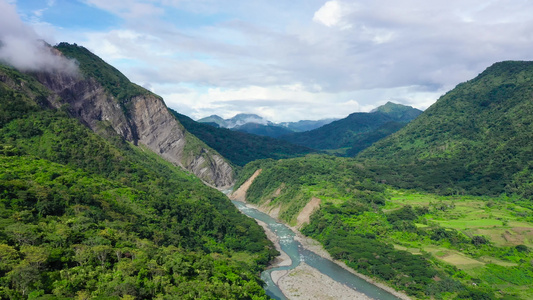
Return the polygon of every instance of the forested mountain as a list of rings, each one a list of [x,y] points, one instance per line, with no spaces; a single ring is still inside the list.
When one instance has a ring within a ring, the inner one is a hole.
[[[62,107],[67,110],[70,114],[89,126],[94,132],[99,132],[102,126],[106,126],[136,145],[144,145],[165,159],[192,172],[207,183],[221,188],[231,186],[234,181],[234,173],[232,167],[215,151],[186,131],[170,112],[160,97],[132,83],[120,72],[83,47],[66,43],[62,43],[54,48],[61,55],[74,60],[79,64],[80,74],[55,73],[43,72],[35,73],[34,76],[58,98],[50,100],[50,105],[57,108]]]
[[[419,188],[446,194],[461,193],[498,195],[502,193],[517,194],[531,199],[533,194],[533,62],[509,61],[494,64],[475,78],[458,86],[443,96],[415,120],[399,131],[364,151],[357,157],[371,165],[374,170],[378,172],[378,178],[400,187]]]
[[[102,63],[77,46],[62,44],[58,48],[65,55],[78,58],[82,77],[59,73],[40,73],[24,74],[0,64],[0,299],[7,299],[153,299],[223,299],[267,299],[258,276],[259,272],[276,252],[261,228],[252,220],[239,213],[223,194],[204,185],[197,177],[166,161],[150,150],[158,143],[146,136],[141,120],[148,118],[156,122],[148,109],[142,110],[139,105],[150,103],[161,109],[157,115],[167,111],[159,98],[132,84],[110,67],[101,68]],[[217,153],[186,132],[167,127],[166,138],[151,137],[157,141],[172,140],[184,143],[181,153],[197,153],[193,156],[183,154],[196,164],[210,157],[198,155],[199,151]],[[116,99],[107,106],[108,99]]]
[[[302,156],[315,151],[311,149],[272,138],[245,133],[224,128],[217,128],[204,123],[197,122],[186,116],[173,111],[174,114],[187,130],[199,138],[208,145],[217,151],[236,165],[243,166],[248,163],[255,160],[269,158],[278,159]]]
[[[388,102],[387,103],[378,107],[370,112],[371,113],[380,112],[389,116],[397,122],[409,122],[419,116],[423,112],[419,110],[408,106]]]
[[[242,125],[234,127],[233,130],[263,136],[271,137],[275,138],[284,135],[288,134],[293,132],[293,131],[281,126],[273,125],[266,125],[254,123],[247,123]]]
[[[380,279],[416,297],[442,299],[529,299],[533,293],[532,237],[533,223],[531,199],[533,195],[533,62],[517,62],[511,61],[494,64],[474,79],[459,85],[442,97],[422,114],[397,132],[376,143],[353,159],[309,155],[305,157],[277,161],[267,160],[251,162],[240,172],[239,185],[249,178],[255,178],[246,192],[246,200],[286,222],[301,227],[303,233],[319,240],[332,255],[358,271]],[[369,115],[374,114],[383,119],[388,107],[383,108],[365,116],[353,115],[351,119],[369,127]],[[420,190],[438,192],[431,195]]]
[[[328,150],[343,149],[339,153],[345,155],[354,155],[378,140],[394,132],[421,113],[420,110],[397,104],[389,103],[370,113],[354,113],[343,119],[335,121],[331,123],[310,131],[298,133],[294,133],[279,137],[279,138],[290,142],[296,144],[320,150]]]

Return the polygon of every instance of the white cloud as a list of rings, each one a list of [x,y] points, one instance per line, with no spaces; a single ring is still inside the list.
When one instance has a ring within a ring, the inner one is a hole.
[[[335,93],[322,92],[316,93],[307,91],[297,84],[293,85],[270,87],[266,88],[257,86],[230,89],[216,88],[210,88],[200,93],[193,89],[182,89],[180,93],[173,93],[172,89],[168,90],[163,87],[154,87],[155,91],[162,95],[169,106],[196,119],[215,114],[225,118],[229,118],[240,112],[254,113],[262,116],[271,121],[278,122],[308,119],[337,118],[343,118],[354,112],[361,111],[368,111],[389,101],[417,107],[425,110],[442,92],[428,92],[420,91],[415,87],[405,87],[385,90],[381,89],[363,90],[353,92]],[[416,97],[411,96],[416,93]]]
[[[318,11],[316,11],[313,17],[313,21],[321,23],[325,26],[330,27],[338,25],[342,20],[342,9],[339,1],[333,0],[334,1],[329,1],[324,4]]]
[[[157,5],[157,1],[150,1],[128,0],[115,1],[103,0],[83,0],[87,3],[101,9],[109,11],[118,15],[125,18],[132,19],[148,17],[159,16],[164,13],[164,9],[163,9]]]
[[[281,120],[346,115],[353,109],[364,110],[391,100],[423,108],[435,101],[439,95],[461,82],[472,78],[494,62],[505,60],[532,60],[533,1],[436,0],[432,1],[408,0],[315,0],[297,1],[261,0],[247,1],[225,0],[83,0],[89,4],[121,17],[125,21],[110,30],[82,32],[67,26],[55,28],[61,39],[82,44],[125,73],[130,79],[142,85],[149,84],[171,104],[198,117],[221,111],[230,116],[238,112],[263,112]],[[60,0],[49,10],[62,8]]]
[[[56,54],[50,47],[48,47],[32,29],[21,21],[13,5],[0,0],[0,62],[5,63],[23,71],[44,71],[55,72],[59,71],[73,73],[77,73],[77,67],[74,62]]]

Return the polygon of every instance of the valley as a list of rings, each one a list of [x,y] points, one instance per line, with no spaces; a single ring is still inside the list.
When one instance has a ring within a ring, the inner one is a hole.
[[[528,299],[533,293],[533,167],[532,126],[533,64],[529,62],[498,62],[475,78],[455,87],[424,112],[390,102],[369,113],[355,113],[320,127],[276,139],[199,123],[167,107],[161,97],[131,82],[124,75],[85,48],[75,44],[61,43],[49,51],[76,60],[79,73],[44,72],[23,72],[0,64],[0,299],[264,299],[285,297],[262,287],[272,273],[287,298],[306,298],[306,293],[337,298],[354,291],[355,272],[389,290],[414,299]],[[292,232],[279,221],[297,231],[297,241],[276,246],[262,229],[267,225],[273,233]],[[239,209],[268,224],[262,226],[244,215],[219,191],[234,187],[233,199],[249,204],[270,216],[263,216],[236,202]],[[356,291],[380,300],[391,296],[362,282],[357,284]],[[268,265],[275,262],[280,250],[290,257],[290,264],[269,272]],[[319,283],[338,286],[332,296]]]
[[[298,227],[304,234],[320,241],[332,256],[360,272],[373,278],[377,278],[415,298],[438,297],[443,299],[470,298],[480,294],[490,298],[495,294],[501,294],[526,300],[532,292],[533,269],[530,263],[533,257],[531,253],[533,225],[530,202],[519,197],[445,196],[392,188],[386,185],[369,180],[367,171],[362,166],[348,159],[314,156],[302,158],[277,161],[266,161],[250,164],[248,174],[254,174],[253,181],[244,183],[248,188],[245,199],[264,211],[288,224]],[[315,210],[308,224],[301,224],[302,216],[308,214],[305,208],[320,198],[320,206],[314,205]]]
[[[262,277],[266,283],[267,294],[275,299],[283,300],[288,299],[377,299],[389,300],[410,299],[405,295],[401,294],[362,275],[354,272],[342,262],[334,262],[330,255],[322,248],[318,242],[304,236],[294,228],[289,228],[249,205],[238,201],[234,201],[235,205],[246,215],[254,218],[266,226],[265,230],[269,231],[271,240],[279,245],[282,252],[282,260],[273,265],[269,269],[262,273]]]

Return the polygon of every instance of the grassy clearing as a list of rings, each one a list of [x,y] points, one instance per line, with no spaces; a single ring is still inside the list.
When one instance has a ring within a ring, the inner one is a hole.
[[[531,210],[518,204],[495,198],[468,196],[441,196],[403,191],[389,191],[392,199],[386,203],[385,212],[393,211],[406,205],[416,207],[443,208],[424,215],[425,221],[416,223],[417,228],[423,228],[430,224],[437,224],[443,227],[455,229],[470,237],[477,235],[482,235],[486,237],[496,246],[514,246],[522,244],[533,248],[533,223],[526,217],[531,214]]]
[[[398,250],[408,251],[409,252],[416,255],[420,255],[423,254],[422,250],[420,248],[408,247],[402,246],[397,244],[393,244],[394,248]]]
[[[473,269],[479,267],[484,267],[485,263],[477,259],[469,257],[462,253],[458,251],[442,247],[434,246],[427,246],[422,249],[427,252],[431,254],[438,259],[442,261],[450,264],[455,266],[460,269],[465,271]]]

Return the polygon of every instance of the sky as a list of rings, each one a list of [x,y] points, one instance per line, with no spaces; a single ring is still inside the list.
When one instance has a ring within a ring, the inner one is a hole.
[[[495,62],[506,60],[533,60],[533,1],[527,0],[304,0],[67,0],[0,0],[0,38],[25,35],[42,39],[53,45],[64,41],[84,46],[121,71],[132,81],[162,96],[168,106],[195,119],[215,114],[228,119],[238,113],[255,113],[275,122],[347,117],[350,113],[370,110],[389,101],[424,109],[458,84],[473,78]]]

